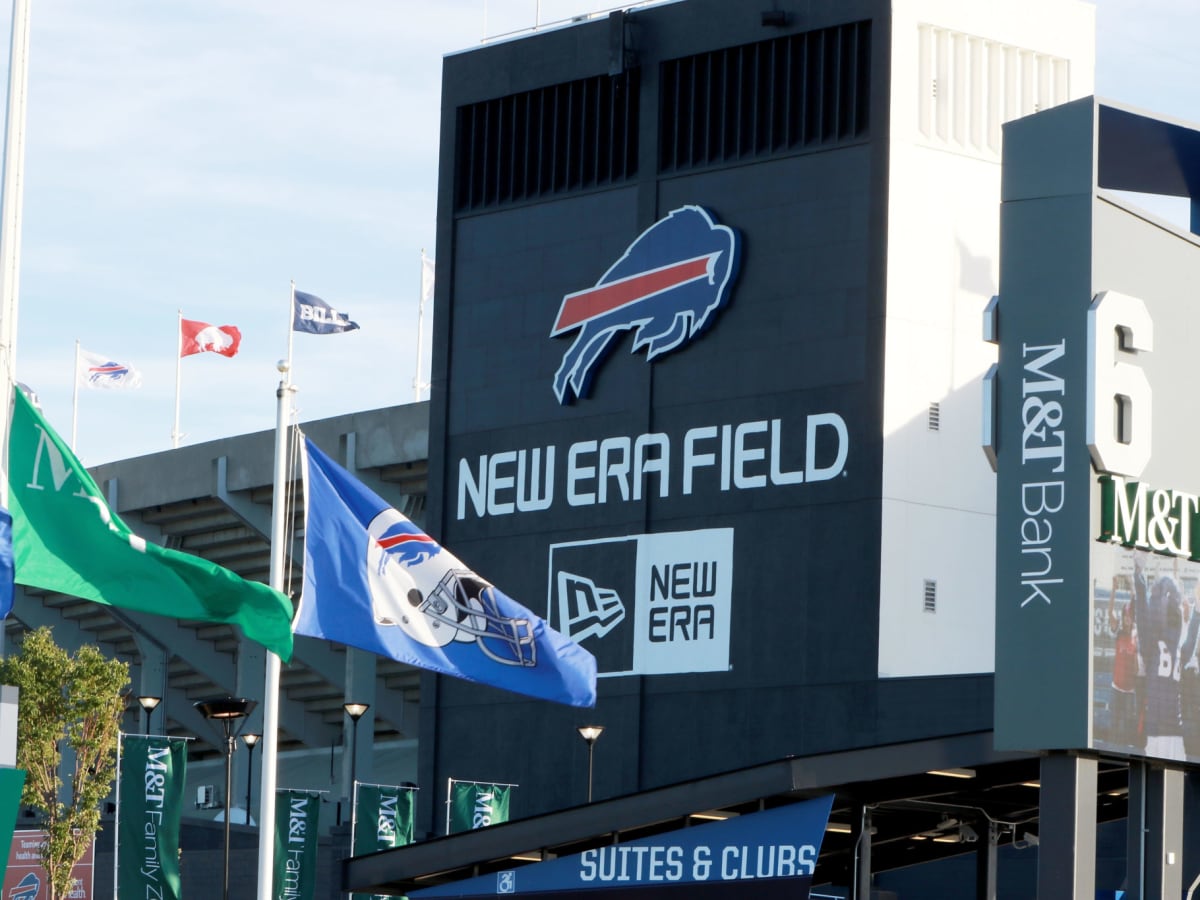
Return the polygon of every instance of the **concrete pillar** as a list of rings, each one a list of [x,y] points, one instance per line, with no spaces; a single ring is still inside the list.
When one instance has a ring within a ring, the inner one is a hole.
[[[345,691],[344,702],[365,703],[371,707],[360,717],[356,729],[349,715],[344,716],[343,764],[342,769],[342,796],[346,798],[345,810],[351,810],[352,794],[352,778],[356,777],[359,782],[371,782],[376,780],[373,770],[373,742],[375,726],[375,713],[376,655],[352,648],[347,648],[346,657]]]
[[[854,818],[852,834],[855,849],[851,898],[855,900],[870,900],[871,890],[871,819],[870,810],[864,805],[856,803],[854,809]]]
[[[234,694],[238,697],[256,700],[257,706],[243,722],[234,724],[239,735],[250,733],[261,734],[263,729],[263,695],[266,666],[266,650],[259,643],[242,638],[239,642]],[[257,824],[258,818],[254,811],[258,809],[260,804],[258,776],[250,771],[252,761],[256,769],[262,762],[257,750],[253,754],[239,736],[233,758],[232,794],[229,804],[230,808],[247,808],[247,787],[251,798],[247,816],[253,816]],[[244,821],[234,813],[230,820],[236,823]]]
[[[1175,900],[1183,895],[1183,822],[1184,774],[1182,769],[1148,764],[1146,769],[1145,792],[1145,835],[1143,865],[1144,879],[1143,900]]]
[[[165,734],[168,710],[167,696],[167,656],[164,647],[135,631],[133,635],[141,658],[136,687],[136,697],[151,696],[160,697],[160,702],[149,718],[138,703],[138,712],[139,720],[135,732],[146,730],[147,717],[150,723],[149,733]]]
[[[1091,898],[1095,896],[1097,785],[1098,761],[1055,751],[1043,758],[1041,764],[1040,815],[1038,867],[1038,900],[1059,900],[1063,898]]]

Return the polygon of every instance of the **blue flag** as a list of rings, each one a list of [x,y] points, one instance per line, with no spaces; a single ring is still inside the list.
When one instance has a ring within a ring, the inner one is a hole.
[[[0,507],[0,618],[6,618],[13,608],[14,600],[14,569],[12,535],[12,516],[6,509]]]
[[[357,330],[360,326],[349,319],[348,314],[341,313],[317,296],[299,291],[294,291],[293,316],[293,331],[317,334],[331,334]]]
[[[581,707],[596,705],[596,663],[593,656],[468,568],[305,438],[306,531],[303,593],[294,623],[294,633],[338,642],[423,668],[531,696]]]

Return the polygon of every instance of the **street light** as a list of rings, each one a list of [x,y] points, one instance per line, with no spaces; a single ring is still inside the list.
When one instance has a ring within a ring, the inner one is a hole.
[[[351,817],[353,821],[354,810],[357,756],[357,729],[359,720],[370,707],[369,704],[351,702],[343,703],[344,712],[352,719],[352,743],[350,797],[351,803]]]
[[[153,711],[160,703],[162,698],[157,696],[147,696],[138,696],[138,700],[145,714],[145,720],[144,733],[150,735],[150,727]]]
[[[587,802],[592,803],[593,769],[594,744],[604,731],[604,726],[598,725],[584,725],[577,728],[578,732],[588,745],[588,783]]]
[[[232,758],[236,745],[237,734],[244,721],[234,726],[235,720],[243,720],[257,705],[256,701],[243,698],[219,697],[195,701],[193,705],[206,719],[219,721],[222,726],[225,739],[225,792],[223,800],[224,835],[223,900],[229,900],[230,831],[230,796],[232,789]]]
[[[248,761],[246,811],[245,824],[250,825],[250,814],[252,795],[252,783],[253,751],[262,735],[255,733],[248,733],[241,736],[249,751]]]

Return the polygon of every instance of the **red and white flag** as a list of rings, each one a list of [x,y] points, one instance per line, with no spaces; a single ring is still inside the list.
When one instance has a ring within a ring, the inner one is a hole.
[[[205,352],[214,352],[227,357],[235,356],[240,346],[241,334],[237,327],[230,325],[215,326],[199,321],[181,319],[180,357]]]

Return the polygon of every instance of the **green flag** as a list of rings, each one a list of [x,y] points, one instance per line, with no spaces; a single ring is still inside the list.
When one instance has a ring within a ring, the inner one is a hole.
[[[118,804],[116,838],[117,882],[115,894],[117,900],[131,900],[151,897],[176,900],[181,896],[180,866],[179,862],[182,798],[186,776],[186,741],[177,738],[123,736],[119,760],[118,783]]]
[[[311,900],[315,895],[320,803],[320,793],[290,790],[280,790],[276,796],[273,890],[274,900]]]
[[[447,828],[447,833],[452,834],[508,821],[511,785],[503,784],[499,785],[465,781],[458,781],[451,779]]]
[[[414,792],[413,788],[356,783],[353,811],[352,838],[352,854],[357,856],[406,845],[412,842],[414,827]],[[388,900],[384,895],[354,894],[355,900]]]
[[[286,596],[260,583],[247,581],[220,566],[195,556],[149,543],[136,535],[110,510],[94,480],[20,390],[15,390],[9,452],[10,507],[13,519],[13,549],[16,583],[59,592],[112,606],[182,619],[239,624],[247,638],[263,644],[286,662],[292,654],[291,603]]]

